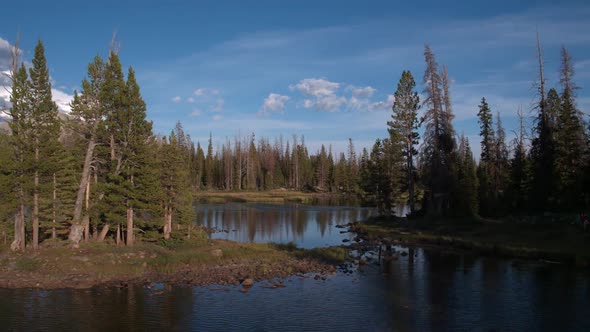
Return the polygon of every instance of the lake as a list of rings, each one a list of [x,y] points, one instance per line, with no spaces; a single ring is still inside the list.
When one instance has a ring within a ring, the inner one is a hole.
[[[575,270],[563,265],[475,256],[464,252],[448,252],[435,248],[398,248],[409,254],[384,266],[367,265],[350,274],[340,272],[324,280],[315,280],[311,274],[307,278],[293,277],[285,281],[286,288],[268,289],[256,283],[248,293],[241,293],[238,287],[199,287],[156,285],[152,288],[137,286],[126,288],[109,288],[99,287],[88,290],[72,290],[0,289],[0,326],[6,331],[63,330],[108,331],[170,330],[175,331],[412,331],[590,331],[590,276],[587,271]],[[233,203],[228,205],[204,204],[197,207],[197,223],[229,232],[213,233],[212,237],[251,242],[294,242],[304,247],[338,244],[349,235],[334,226],[369,216],[373,211],[366,208],[252,204]]]
[[[350,239],[354,236],[349,233],[341,233],[342,229],[336,228],[335,225],[343,225],[353,221],[365,220],[377,212],[371,208],[347,206],[316,206],[291,203],[281,204],[239,203],[227,203],[225,204],[199,204],[196,210],[196,223],[217,230],[210,236],[214,239],[223,239],[241,242],[254,242],[265,243],[269,242],[282,243],[292,242],[302,248],[341,245],[343,239]]]

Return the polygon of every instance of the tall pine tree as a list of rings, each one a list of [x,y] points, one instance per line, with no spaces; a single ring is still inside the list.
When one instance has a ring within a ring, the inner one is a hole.
[[[419,135],[417,131],[419,126],[417,114],[419,107],[419,98],[418,93],[414,91],[415,85],[414,79],[410,71],[403,71],[395,93],[395,101],[392,109],[393,113],[391,116],[392,120],[387,122],[391,141],[400,140],[403,160],[403,171],[405,175],[403,178],[403,190],[407,190],[408,194],[408,203],[411,214],[415,213],[416,194],[415,193],[416,171],[414,159],[418,152],[416,148],[419,140]]]
[[[426,69],[423,80],[425,87],[424,91],[425,97],[423,104],[426,108],[424,116],[422,120],[425,124],[424,140],[422,145],[421,158],[422,178],[427,191],[425,196],[427,212],[432,215],[442,215],[450,209],[450,193],[455,183],[453,167],[454,163],[455,145],[454,131],[451,121],[453,116],[450,107],[450,98],[446,70],[443,72],[445,79],[441,78],[435,56],[427,44],[424,52],[426,63]]]

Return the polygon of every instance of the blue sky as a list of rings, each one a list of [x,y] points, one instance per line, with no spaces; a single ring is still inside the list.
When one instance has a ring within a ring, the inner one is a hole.
[[[205,143],[211,131],[217,144],[238,134],[255,133],[257,137],[303,135],[312,152],[322,144],[332,144],[335,151],[343,151],[350,136],[358,149],[371,145],[376,138],[385,136],[394,91],[403,69],[411,70],[421,92],[424,67],[423,50],[425,42],[430,44],[440,65],[446,64],[453,83],[451,87],[456,131],[468,136],[477,154],[479,150],[478,125],[475,117],[481,97],[486,97],[493,110],[500,112],[509,137],[516,126],[516,110],[520,105],[526,113],[532,108],[536,75],[535,34],[538,29],[542,41],[549,86],[558,86],[560,46],[565,45],[573,56],[577,71],[575,80],[582,89],[578,94],[578,106],[587,113],[590,109],[590,53],[590,5],[580,1],[562,1],[558,7],[547,1],[499,1],[478,4],[473,1],[457,1],[452,4],[431,1],[397,4],[392,1],[349,2],[345,1],[256,1],[148,2],[101,1],[101,7],[78,2],[47,2],[3,5],[0,27],[0,70],[4,70],[7,45],[14,42],[17,31],[21,32],[21,48],[29,61],[38,38],[44,41],[56,97],[65,104],[84,76],[88,62],[97,54],[106,56],[112,33],[117,31],[123,65],[134,66],[156,133],[167,134],[179,120],[193,139]]]

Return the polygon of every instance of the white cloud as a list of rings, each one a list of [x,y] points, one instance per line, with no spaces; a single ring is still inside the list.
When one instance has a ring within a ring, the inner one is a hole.
[[[219,95],[219,90],[215,89],[205,88],[199,88],[194,91],[194,95],[199,96],[197,97],[215,96]]]
[[[10,107],[11,80],[9,79],[12,54],[15,48],[6,40],[0,37],[0,106],[5,107]],[[60,111],[68,113],[70,112],[71,108],[69,104],[73,98],[73,96],[65,92],[66,88],[60,86],[59,89],[54,88],[51,90],[53,99]],[[9,117],[2,112],[1,112],[0,116]],[[22,54],[22,50],[19,49],[19,53]]]
[[[292,90],[297,90],[305,95],[312,96],[317,98],[334,95],[339,88],[341,84],[335,82],[331,82],[324,79],[308,78],[300,81],[299,83],[288,86]]]
[[[213,121],[218,121],[222,119],[222,116],[220,115],[214,115],[212,118]]]
[[[176,96],[172,98],[172,101],[176,103],[179,103],[180,102],[182,98],[180,96]]]
[[[368,110],[372,111],[377,110],[390,110],[393,106],[395,99],[394,95],[388,95],[385,101],[374,102],[370,104],[369,103]]]
[[[201,110],[197,108],[198,109],[193,110],[190,114],[191,117],[197,117],[201,115],[202,113],[202,111]]]
[[[262,106],[258,114],[263,115],[273,113],[280,113],[284,112],[285,107],[285,103],[291,98],[287,96],[274,93],[270,93],[268,97],[264,101]]]
[[[11,64],[12,54],[15,48],[6,40],[0,37],[0,70],[6,70],[10,68]],[[22,50],[19,49],[19,54],[22,55]]]
[[[57,89],[52,89],[52,98],[58,107],[59,110],[68,114],[71,110],[70,104],[74,96],[67,93]],[[11,91],[10,87],[4,86],[0,86],[0,106],[10,107],[10,95]],[[7,117],[3,112],[5,118]]]
[[[335,112],[341,110],[349,110],[361,112],[385,109],[390,108],[393,103],[391,95],[386,101],[373,102],[371,98],[377,90],[370,86],[360,87],[353,85],[349,85],[344,89],[344,93],[349,94],[351,97],[346,97],[339,93],[340,88],[343,84],[336,82],[332,82],[322,78],[308,78],[300,81],[299,83],[290,85],[289,88],[300,92],[306,97],[302,102],[303,107],[308,109],[312,108],[320,111]]]
[[[187,102],[192,103],[196,102],[194,101],[196,100],[192,97],[188,97],[187,100]]]
[[[61,111],[68,113],[72,110],[70,104],[73,98],[73,96],[62,91],[57,89],[52,89],[52,94],[53,100]]]
[[[369,100],[364,98],[358,98],[354,95],[348,99],[348,104],[349,108],[356,111],[360,111],[367,110],[369,105]]]
[[[358,87],[351,85],[349,85],[346,89],[346,90],[351,92],[353,97],[360,98],[364,98],[371,97],[377,90],[374,88],[370,86],[362,87]]]
[[[337,92],[340,87],[340,83],[333,82],[320,78],[321,79],[313,78],[302,79],[299,83],[288,86],[290,89],[298,91],[307,97],[312,97],[304,100],[303,105],[304,108],[313,108],[319,111],[324,111],[333,112],[338,110],[347,102],[346,98],[337,95]]]
[[[220,112],[224,109],[223,108],[225,102],[223,98],[218,98],[215,105],[211,106],[210,109],[214,112]]]
[[[341,97],[334,95],[329,95],[318,98],[314,101],[310,100],[306,100],[308,106],[310,106],[306,108],[314,108],[319,111],[323,111],[334,112],[339,110],[341,106],[345,105],[347,101],[346,97]]]

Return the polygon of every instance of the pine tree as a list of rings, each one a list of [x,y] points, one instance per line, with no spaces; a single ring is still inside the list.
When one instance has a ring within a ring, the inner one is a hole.
[[[454,130],[451,122],[453,117],[450,107],[450,97],[448,89],[447,71],[443,72],[444,81],[438,71],[438,65],[430,47],[426,44],[424,53],[427,66],[424,76],[425,93],[426,97],[422,104],[427,107],[422,121],[426,124],[425,129],[421,155],[422,178],[428,192],[425,204],[430,214],[439,215],[449,210],[450,193],[455,183],[453,168],[455,148]]]
[[[348,140],[348,152],[346,173],[345,180],[345,187],[347,192],[351,193],[355,193],[358,189],[356,187],[358,183],[358,168],[356,154],[353,142],[350,137]]]
[[[11,119],[9,123],[9,127],[12,133],[12,138],[11,142],[13,147],[15,174],[15,188],[18,204],[17,212],[15,216],[15,223],[14,240],[10,246],[13,251],[25,249],[25,213],[27,197],[27,190],[31,187],[28,175],[31,168],[31,155],[29,151],[30,133],[29,120],[31,109],[30,101],[31,97],[27,72],[23,64],[18,68],[18,56],[13,54],[13,65],[11,69],[11,76],[12,84],[10,97],[11,107],[8,113]]]
[[[14,153],[12,139],[13,137],[2,131],[0,131],[0,192],[3,192],[0,196],[0,222],[9,221],[18,209],[17,198],[16,177],[16,173],[14,157]]]
[[[29,72],[30,74],[31,98],[31,112],[28,120],[30,124],[30,142],[32,146],[34,159],[33,168],[33,202],[32,225],[33,230],[32,245],[34,249],[38,249],[39,239],[39,196],[43,194],[40,190],[40,178],[46,176],[48,171],[53,174],[52,170],[56,169],[55,165],[49,165],[49,157],[56,148],[60,131],[60,123],[58,117],[58,109],[56,104],[52,100],[51,85],[42,42],[39,40],[35,49],[35,54],[32,61],[33,65]]]
[[[404,189],[408,191],[408,202],[411,214],[415,213],[415,191],[416,169],[414,165],[414,159],[418,152],[416,148],[419,140],[417,114],[419,107],[419,95],[414,91],[415,85],[415,81],[410,71],[403,71],[395,93],[395,101],[392,109],[393,113],[391,116],[392,120],[387,122],[391,142],[392,141],[400,140],[404,164],[403,169],[405,175],[403,183]]]
[[[126,137],[125,125],[128,121],[126,94],[126,85],[119,57],[115,52],[111,52],[106,66],[104,79],[99,96],[101,104],[104,109],[105,119],[102,123],[102,131],[101,136],[102,146],[109,149],[100,153],[109,161],[105,166],[104,175],[104,181],[102,185],[103,198],[101,202],[101,209],[104,214],[104,218],[107,223],[117,225],[115,240],[117,245],[122,244],[122,225],[127,222],[128,207],[127,205],[130,194],[130,185],[123,173],[126,162],[126,150],[124,145]]]
[[[453,201],[453,215],[464,217],[472,217],[477,215],[478,209],[478,180],[476,174],[476,168],[474,159],[468,141],[464,135],[461,135],[456,160],[457,164],[456,168],[457,172],[457,185],[452,197]]]
[[[196,156],[196,163],[197,187],[199,189],[203,189],[204,187],[204,182],[203,182],[205,171],[205,155],[200,143],[197,143]]]
[[[377,139],[373,147],[370,155],[369,170],[370,177],[367,188],[373,195],[380,214],[385,215],[390,215],[394,200],[394,185],[397,179],[395,178],[390,169],[391,166],[389,158],[393,156],[392,151],[388,151],[390,147],[388,146],[390,143],[388,139],[383,140]]]
[[[499,111],[496,114],[496,126],[494,150],[494,167],[495,171],[493,180],[493,184],[494,198],[496,203],[495,216],[499,216],[504,215],[507,211],[506,205],[510,204],[506,201],[506,194],[509,178],[509,163],[508,159],[509,155],[508,149],[505,140],[505,133],[500,116]]]
[[[74,207],[77,185],[79,181],[78,176],[78,162],[72,148],[61,142],[50,151],[50,155],[46,160],[47,164],[52,168],[44,168],[47,172],[43,178],[42,191],[47,193],[40,200],[40,206],[41,228],[45,229],[45,234],[50,234],[52,239],[56,239],[58,235],[67,234],[69,225],[72,219],[72,214]]]
[[[478,187],[479,209],[479,213],[484,216],[490,216],[493,212],[496,206],[496,202],[494,198],[493,180],[496,174],[495,133],[493,128],[492,113],[485,98],[482,98],[478,114],[478,121],[480,125],[481,147],[480,163],[477,168]]]
[[[141,209],[147,204],[142,190],[150,182],[143,179],[148,173],[147,167],[151,166],[148,161],[147,144],[152,135],[152,123],[146,120],[146,106],[141,96],[133,68],[129,68],[125,91],[125,99],[127,108],[122,116],[126,121],[122,122],[122,130],[115,137],[115,141],[121,148],[126,164],[122,169],[129,188],[129,195],[125,198],[127,209],[127,232],[126,245],[131,246],[134,242],[133,232],[134,224],[134,215],[135,209]],[[182,165],[188,169],[188,163],[186,159]],[[184,154],[187,160],[188,155]]]
[[[514,150],[513,157],[510,162],[510,170],[507,200],[510,204],[510,210],[517,212],[517,213],[522,212],[528,199],[527,196],[528,191],[527,186],[529,175],[527,171],[529,168],[528,160],[524,142],[525,138],[524,119],[521,108],[517,112],[520,121],[519,132],[513,141]]]
[[[210,135],[208,143],[207,153],[205,161],[205,165],[203,177],[203,182],[207,189],[211,190],[213,187],[213,166],[214,168],[213,161],[213,148],[212,135],[210,132]]]
[[[540,211],[551,209],[554,205],[554,196],[556,192],[555,163],[555,129],[553,119],[554,112],[548,110],[548,104],[556,104],[556,101],[552,103],[548,103],[545,91],[545,78],[544,74],[542,52],[539,40],[537,35],[537,42],[539,69],[539,82],[538,87],[539,99],[537,108],[538,114],[535,120],[534,133],[530,152],[532,177],[530,185],[530,207],[536,211]],[[553,99],[558,95],[552,94]]]
[[[72,214],[72,225],[70,229],[70,240],[79,241],[79,234],[82,229],[87,228],[82,223],[82,216],[85,198],[90,196],[91,187],[90,182],[91,170],[94,166],[94,174],[97,175],[99,171],[99,165],[96,159],[96,149],[99,144],[100,136],[104,131],[103,119],[107,110],[101,102],[101,94],[105,77],[105,65],[102,59],[97,55],[87,67],[87,78],[82,81],[82,90],[80,95],[76,92],[74,96],[68,124],[72,132],[78,133],[83,152],[83,157],[82,168],[79,175],[79,181]],[[85,214],[88,215],[88,209]]]
[[[189,174],[188,170],[184,165],[180,151],[181,147],[178,143],[176,133],[173,131],[170,136],[168,144],[164,139],[162,146],[160,171],[161,169],[160,179],[163,189],[163,200],[164,220],[163,233],[165,240],[171,237],[173,221],[176,220],[176,224],[181,224],[190,225],[194,219],[194,212],[192,208],[192,194],[187,181]]]
[[[558,109],[556,152],[556,168],[559,178],[559,197],[561,201],[560,206],[568,209],[581,207],[583,204],[583,188],[581,179],[584,173],[583,167],[584,157],[587,140],[586,134],[577,109],[575,99],[575,92],[577,88],[573,80],[574,70],[571,57],[565,48],[562,48],[562,64],[560,74],[560,82],[562,86],[561,103]],[[550,93],[556,93],[553,89]],[[557,102],[560,99],[554,97]]]
[[[482,98],[481,103],[479,106],[478,119],[480,126],[480,135],[482,139],[481,144],[481,153],[480,162],[490,163],[493,159],[493,148],[495,140],[492,119],[492,114],[487,102],[485,98]]]

